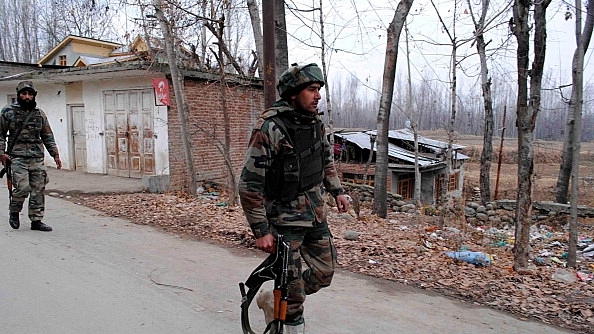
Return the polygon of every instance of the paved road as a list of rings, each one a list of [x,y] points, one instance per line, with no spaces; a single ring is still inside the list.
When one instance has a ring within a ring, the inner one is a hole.
[[[141,179],[110,176],[109,175],[89,173],[65,170],[59,170],[49,167],[47,169],[49,178],[49,182],[46,188],[46,192],[58,191],[65,194],[72,193],[106,193],[139,192],[146,189]]]
[[[31,231],[26,223],[18,230],[10,229],[5,217],[0,217],[0,334],[128,334],[241,333],[239,318],[239,284],[264,257],[262,253],[221,247],[210,243],[188,240],[119,219],[104,216],[98,212],[58,198],[47,197],[46,222],[55,228],[49,233]],[[332,286],[309,298],[306,304],[307,334],[426,333],[569,333],[562,330],[531,321],[524,321],[500,312],[456,301],[390,282],[375,280],[339,271]],[[7,203],[6,186],[0,186],[0,203]],[[253,323],[261,319],[259,311],[253,317]]]

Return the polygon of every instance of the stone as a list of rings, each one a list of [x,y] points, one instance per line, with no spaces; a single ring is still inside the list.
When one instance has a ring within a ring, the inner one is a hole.
[[[466,216],[469,217],[474,217],[476,215],[476,211],[472,208],[467,206],[468,207],[464,207],[464,211]]]
[[[475,210],[480,206],[478,203],[474,202],[469,202],[467,206]]]
[[[355,231],[351,230],[348,230],[344,232],[344,237],[346,240],[355,241],[358,239],[359,233]]]
[[[489,219],[488,215],[484,213],[477,213],[476,216],[476,218],[482,222],[487,222]]]

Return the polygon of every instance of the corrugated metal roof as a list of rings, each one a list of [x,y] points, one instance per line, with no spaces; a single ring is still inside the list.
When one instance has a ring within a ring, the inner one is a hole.
[[[389,130],[388,134],[389,138],[411,141],[414,142],[414,134],[411,130],[407,129],[400,129],[398,130]],[[419,144],[423,144],[424,146],[436,148],[436,149],[447,148],[449,144],[446,142],[435,140],[420,136],[418,137]],[[456,144],[452,144],[452,148],[455,150],[465,148],[465,146]],[[371,130],[370,133],[376,134],[376,130]]]
[[[334,133],[335,136],[342,138],[351,143],[356,145],[360,148],[370,150],[371,146],[370,141],[370,135],[375,135],[377,131],[373,130],[371,131]],[[410,162],[414,164],[415,159],[414,152],[398,146],[389,142],[388,147],[388,155],[394,158]],[[441,148],[447,148],[447,143],[418,136],[419,145],[431,148],[434,152],[439,152]],[[413,133],[406,129],[400,130],[389,130],[389,137],[392,138],[410,141],[414,141]],[[419,166],[426,166],[443,161],[439,158],[428,157],[420,155],[419,158]],[[454,156],[459,160],[467,160],[469,157],[459,152]],[[453,149],[455,150],[465,147],[461,145],[453,145]],[[377,151],[377,143],[374,143],[373,151]]]
[[[348,133],[335,133],[333,134],[346,140],[358,146],[362,149],[367,149],[369,150],[371,146],[370,143],[370,136],[367,134],[363,132],[352,132]]]

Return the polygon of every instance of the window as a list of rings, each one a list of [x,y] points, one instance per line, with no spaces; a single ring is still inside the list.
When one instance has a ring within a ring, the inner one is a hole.
[[[66,55],[60,55],[59,58],[59,64],[62,66],[67,66],[67,60]]]
[[[458,190],[459,174],[459,172],[456,172],[449,175],[448,191],[451,191]]]
[[[437,203],[440,203],[442,200],[442,191],[445,185],[445,174],[440,174],[435,180],[435,193],[434,195]],[[459,174],[461,172],[456,172],[449,175],[448,182],[448,191],[453,191],[458,190]]]
[[[439,174],[435,179],[435,190],[434,194],[435,200],[437,204],[441,204],[443,199],[442,196],[442,192],[444,188],[445,182],[444,174]]]
[[[400,195],[406,200],[413,198],[413,193],[414,179],[410,178],[406,179],[398,180],[397,189],[399,195]]]

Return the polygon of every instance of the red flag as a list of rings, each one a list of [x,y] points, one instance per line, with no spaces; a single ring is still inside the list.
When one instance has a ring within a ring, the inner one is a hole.
[[[169,93],[169,89],[168,80],[165,78],[154,78],[152,81],[155,93],[155,97],[156,105],[161,105],[170,106]]]

